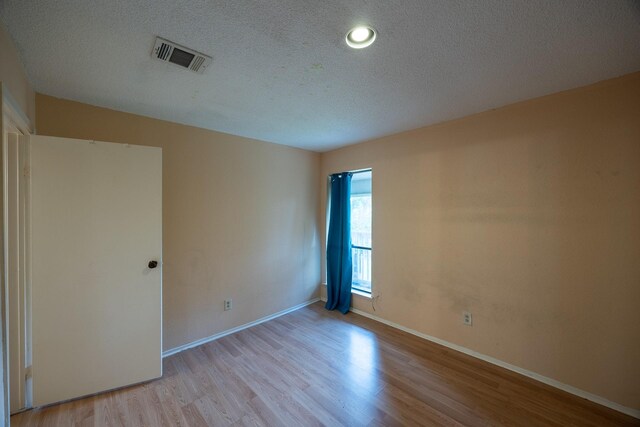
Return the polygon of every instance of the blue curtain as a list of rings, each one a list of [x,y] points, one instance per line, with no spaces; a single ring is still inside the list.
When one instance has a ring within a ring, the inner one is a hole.
[[[327,301],[325,308],[329,310],[337,309],[345,315],[349,310],[351,301],[352,269],[351,236],[350,230],[351,220],[351,211],[350,202],[352,173],[344,172],[330,176],[330,204],[329,227],[327,246]]]

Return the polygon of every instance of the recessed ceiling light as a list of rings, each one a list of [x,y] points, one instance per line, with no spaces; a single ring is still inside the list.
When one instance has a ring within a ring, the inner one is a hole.
[[[375,41],[377,33],[374,29],[368,26],[358,26],[353,28],[347,33],[346,37],[346,41],[347,45],[353,48],[358,49],[364,48],[369,46]]]

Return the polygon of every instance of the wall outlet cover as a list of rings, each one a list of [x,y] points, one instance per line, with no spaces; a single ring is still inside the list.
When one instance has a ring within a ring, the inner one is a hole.
[[[464,311],[463,314],[463,324],[467,326],[472,326],[472,315],[470,312],[466,311]]]

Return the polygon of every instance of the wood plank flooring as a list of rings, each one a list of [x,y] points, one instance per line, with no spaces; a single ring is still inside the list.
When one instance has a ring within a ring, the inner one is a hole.
[[[11,418],[12,426],[338,426],[403,426],[407,425],[484,426],[609,426],[640,425],[635,419],[516,374],[352,313],[345,316],[325,310],[320,302],[287,315],[164,359],[164,377],[149,383],[16,415]]]

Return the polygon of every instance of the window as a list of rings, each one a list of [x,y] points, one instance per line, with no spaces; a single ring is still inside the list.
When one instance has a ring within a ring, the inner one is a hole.
[[[367,293],[371,293],[372,227],[372,196],[371,191],[372,173],[371,169],[366,171],[354,172],[352,177],[350,202],[351,206],[351,229],[353,274],[352,279],[352,289]]]

